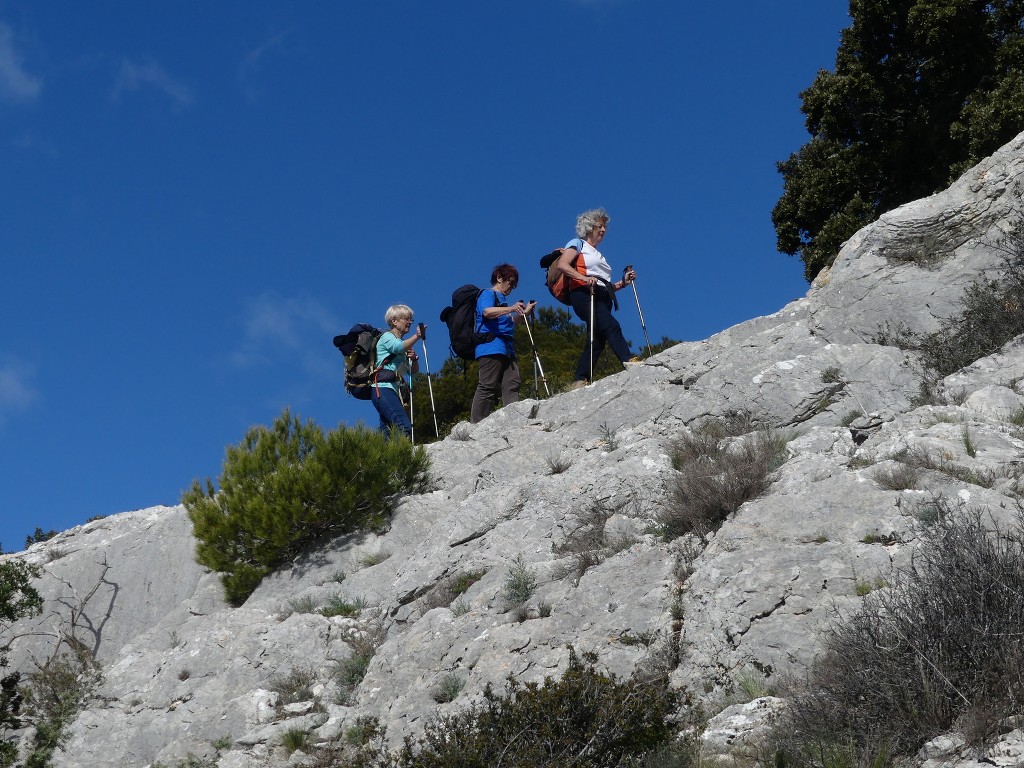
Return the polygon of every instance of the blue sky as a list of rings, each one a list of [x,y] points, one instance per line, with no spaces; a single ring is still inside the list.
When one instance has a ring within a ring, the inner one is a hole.
[[[286,407],[327,427],[376,418],[371,407],[346,396],[332,336],[360,321],[382,324],[387,305],[407,302],[427,324],[431,370],[439,368],[448,352],[438,314],[457,285],[486,282],[493,264],[510,260],[523,274],[516,298],[549,300],[536,261],[571,238],[577,213],[601,205],[613,216],[602,250],[615,270],[634,263],[645,319],[652,338],[702,339],[743,320],[773,312],[806,292],[800,261],[777,253],[769,214],[782,189],[775,165],[807,141],[797,96],[821,69],[831,69],[848,5],[840,0],[742,0],[727,5],[670,0],[367,0],[280,2],[228,0],[142,3],[0,0],[0,540],[5,551],[18,550],[35,527],[62,530],[97,516],[177,502],[193,478],[218,475],[226,445],[238,442],[251,425],[268,424]],[[620,319],[636,350],[644,339],[633,301],[624,303]]]

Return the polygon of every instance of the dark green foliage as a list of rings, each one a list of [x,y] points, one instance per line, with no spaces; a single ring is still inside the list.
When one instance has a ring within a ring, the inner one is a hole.
[[[530,327],[550,390],[554,394],[565,390],[575,377],[575,369],[586,340],[586,329],[569,310],[541,306],[530,321]],[[464,370],[464,363],[450,358],[446,331],[440,326],[441,331],[430,335],[428,340],[435,408],[441,437],[445,437],[458,422],[469,420],[471,403],[478,383],[477,365],[473,361]],[[538,381],[535,389],[532,347],[525,326],[520,322],[515,329],[515,343],[522,380],[521,398],[546,398],[543,382]],[[416,421],[415,430],[417,443],[436,440],[431,412],[431,401],[425,372],[413,378],[413,408]],[[609,349],[599,359],[595,373],[595,380],[622,371],[622,367]],[[655,354],[677,344],[664,336],[662,341],[651,348]],[[622,312],[629,308],[624,303]]]
[[[986,511],[954,507],[942,498],[935,500],[937,515],[921,532],[921,545],[909,567],[897,573],[889,588],[872,591],[851,619],[827,633],[824,654],[812,671],[805,690],[795,698],[790,719],[782,725],[782,748],[790,766],[820,766],[827,755],[845,753],[849,764],[868,765],[873,757],[888,758],[913,755],[925,741],[956,727],[973,742],[993,736],[1005,718],[1024,711],[1024,646],[1021,642],[1024,613],[1024,519],[1009,529],[997,530]]]
[[[591,768],[619,766],[632,756],[640,756],[669,742],[672,732],[665,720],[675,709],[675,697],[667,688],[665,679],[623,681],[595,670],[596,655],[584,653],[581,659],[571,647],[568,669],[560,680],[546,678],[543,684],[521,684],[509,678],[504,696],[487,687],[481,703],[459,714],[441,717],[426,727],[425,735],[416,743],[407,742],[400,755],[387,761],[392,768],[491,768],[499,764],[505,768],[554,768],[558,767]]]
[[[0,622],[10,623],[41,612],[43,601],[37,590],[32,586],[32,580],[41,576],[40,567],[15,559],[0,563]],[[4,652],[7,648],[0,648],[0,662],[6,663]]]
[[[40,575],[39,567],[14,559],[0,563],[0,621],[6,626],[22,618],[33,616],[41,612],[43,599],[32,584],[32,580]],[[23,695],[19,687],[21,675],[15,672],[0,678],[0,767],[5,768],[13,764],[17,757],[17,750],[15,742],[7,737],[9,733],[22,727],[21,711]],[[0,647],[0,669],[7,667],[8,643]]]
[[[45,533],[41,527],[36,527],[34,532],[32,535],[26,536],[25,545],[26,549],[34,544],[44,542],[49,540],[57,535],[59,531],[51,530],[46,532]]]
[[[311,421],[303,423],[286,409],[270,429],[262,426],[251,428],[240,445],[228,447],[217,492],[208,478],[204,487],[197,480],[183,496],[197,541],[197,561],[221,573],[228,600],[242,602],[268,573],[288,562],[314,543],[355,530],[380,526],[396,495],[421,491],[427,482],[428,460],[423,449],[398,436],[390,440],[378,432],[361,427],[324,432]]]
[[[808,281],[833,260],[841,244],[862,226],[899,205],[933,193],[1024,129],[1024,4],[1019,0],[850,0],[851,26],[843,31],[833,72],[821,70],[812,85],[801,95],[810,141],[779,166],[785,188],[772,213],[780,252],[801,255]]]

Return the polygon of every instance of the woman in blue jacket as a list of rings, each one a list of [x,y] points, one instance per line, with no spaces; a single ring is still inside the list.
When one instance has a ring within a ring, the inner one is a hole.
[[[521,378],[516,360],[513,337],[515,324],[535,308],[536,302],[525,303],[520,300],[509,306],[506,298],[518,284],[519,272],[512,264],[500,264],[492,270],[491,281],[492,288],[481,291],[477,301],[475,323],[477,331],[493,337],[489,340],[476,346],[476,358],[479,369],[479,380],[471,408],[471,422],[476,423],[490,414],[500,396],[505,406],[518,401]]]

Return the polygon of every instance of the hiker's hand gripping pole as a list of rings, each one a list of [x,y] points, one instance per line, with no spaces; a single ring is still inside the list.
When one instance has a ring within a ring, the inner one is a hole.
[[[436,409],[432,387],[432,382],[430,376],[429,361],[426,344],[426,325],[421,322],[418,326],[418,330],[422,345],[429,393],[433,419],[435,427],[435,435],[440,438],[438,425],[436,417]]]

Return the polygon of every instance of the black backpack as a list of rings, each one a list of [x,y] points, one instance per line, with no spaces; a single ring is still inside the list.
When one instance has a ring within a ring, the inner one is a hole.
[[[475,361],[477,345],[489,342],[496,338],[493,333],[482,333],[478,331],[475,323],[476,303],[483,290],[473,285],[467,284],[456,289],[452,294],[451,305],[441,311],[440,320],[448,325],[451,354],[466,361]]]
[[[345,358],[345,388],[352,396],[362,400],[369,400],[375,381],[395,381],[394,373],[390,371],[380,371],[380,366],[386,363],[386,359],[378,364],[375,359],[377,342],[384,332],[369,324],[359,323],[352,327],[348,333],[335,336],[333,340],[334,346],[339,349]]]

